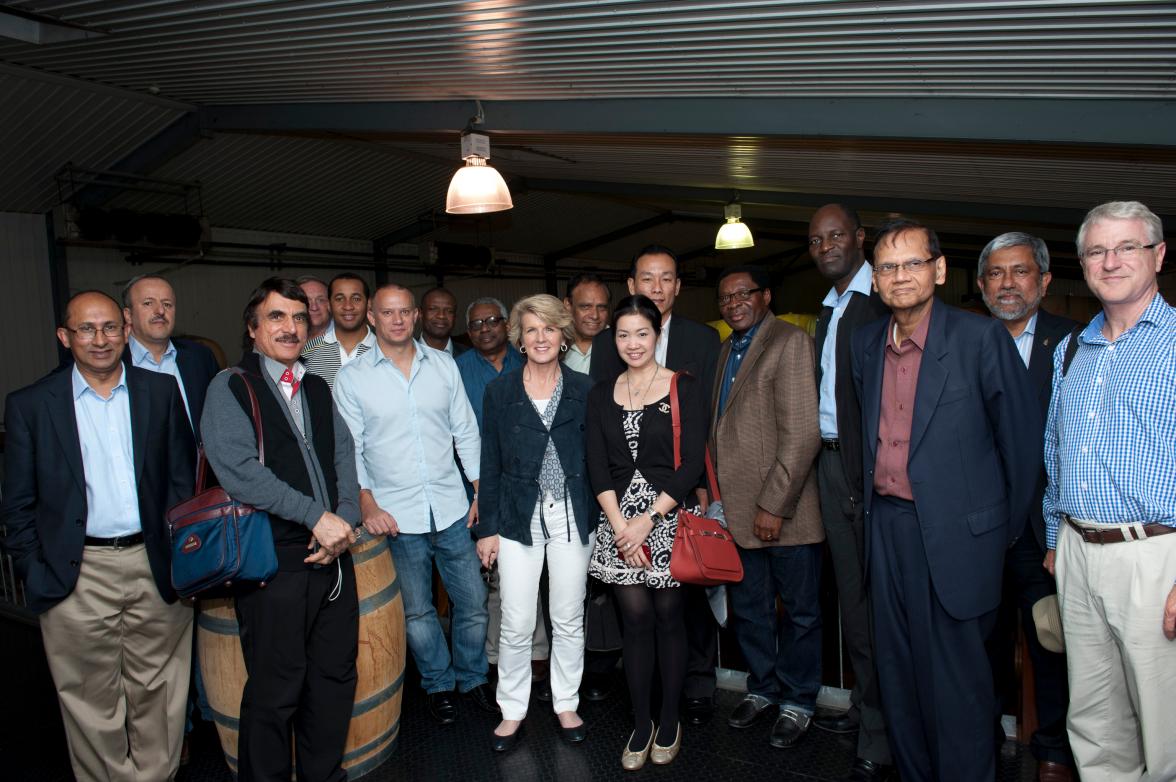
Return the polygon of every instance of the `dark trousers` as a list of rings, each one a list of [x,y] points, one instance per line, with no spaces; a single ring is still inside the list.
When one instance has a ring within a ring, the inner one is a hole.
[[[881,705],[874,659],[874,644],[865,578],[865,532],[860,488],[851,488],[847,482],[840,451],[822,450],[818,464],[818,476],[823,524],[831,556],[840,607],[842,639],[854,676],[854,685],[850,694],[851,716],[856,716],[859,724],[857,756],[886,766],[892,762]]]
[[[822,627],[819,591],[822,551],[820,544],[774,546],[757,549],[737,548],[745,571],[742,581],[728,585],[735,635],[748,667],[748,693],[763,697],[780,706],[810,715],[814,712],[820,687]],[[777,619],[776,606],[777,595],[781,599],[785,614]]]
[[[996,612],[961,621],[949,615],[938,600],[930,576],[919,520],[913,503],[875,494],[869,524],[870,545],[869,578],[876,645],[876,660],[884,714],[888,725],[891,750],[903,782],[951,781],[956,782],[993,782],[997,775],[992,744],[993,680],[984,644]]]
[[[718,637],[718,627],[708,600],[705,587],[685,584],[681,587],[685,594],[685,620],[688,650],[686,676],[683,688],[683,697],[689,699],[713,698],[716,687],[716,676]]]
[[[1015,656],[1016,633],[1016,616],[1018,611],[1033,667],[1038,727],[1032,736],[1030,744],[1033,755],[1039,760],[1071,765],[1073,761],[1066,731],[1066,716],[1069,699],[1066,656],[1045,650],[1038,640],[1031,607],[1039,600],[1056,592],[1056,584],[1053,577],[1042,567],[1044,553],[1032,529],[1027,525],[1023,534],[1006,554],[1002,614],[1006,609],[1012,618],[1004,633],[995,633],[989,644],[994,671],[1011,662]]]
[[[336,599],[329,600],[341,571],[333,564],[319,569],[283,570],[266,586],[237,597],[237,613],[247,678],[240,709],[239,782],[288,782],[291,778],[291,735],[295,741],[297,778],[306,782],[340,782],[348,777],[341,766],[356,688],[356,659],[358,651],[358,599],[351,555],[344,555],[338,562],[343,576]]]

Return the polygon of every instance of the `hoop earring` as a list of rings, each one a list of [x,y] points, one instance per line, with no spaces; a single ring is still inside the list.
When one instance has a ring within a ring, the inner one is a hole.
[[[522,354],[526,354],[526,350],[525,345],[519,347],[519,352]]]
[[[560,350],[561,353],[565,353],[568,349],[568,347],[567,343],[561,343]]]

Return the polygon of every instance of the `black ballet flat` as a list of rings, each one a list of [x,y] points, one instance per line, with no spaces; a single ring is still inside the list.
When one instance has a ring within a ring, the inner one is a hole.
[[[492,748],[495,753],[505,753],[511,750],[518,744],[522,730],[522,722],[512,734],[501,736],[497,734],[492,734]]]
[[[561,738],[569,744],[576,745],[584,742],[586,738],[587,730],[586,722],[582,722],[580,725],[569,728],[559,725],[560,733]]]

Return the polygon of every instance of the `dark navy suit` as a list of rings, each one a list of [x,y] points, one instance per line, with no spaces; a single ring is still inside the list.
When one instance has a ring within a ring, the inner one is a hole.
[[[192,426],[196,439],[200,440],[200,419],[208,386],[212,379],[220,370],[212,351],[200,343],[183,339],[172,339],[171,341],[176,350],[176,360],[188,405]],[[123,359],[124,365],[132,366],[132,359],[129,344],[124,348]]]
[[[917,381],[907,468],[914,502],[877,495],[873,489],[879,426],[885,347],[891,321],[884,319],[859,328],[853,338],[853,380],[862,404],[863,490],[867,536],[867,564],[882,701],[894,756],[904,782],[923,780],[994,780],[991,716],[995,707],[992,679],[984,642],[1000,600],[1005,552],[1025,528],[1043,454],[1039,405],[1023,364],[1003,324],[934,301]]]

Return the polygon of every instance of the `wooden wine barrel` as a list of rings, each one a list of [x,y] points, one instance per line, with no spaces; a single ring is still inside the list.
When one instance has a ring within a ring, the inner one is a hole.
[[[403,605],[398,580],[387,540],[381,537],[368,537],[352,548],[359,602],[359,635],[356,694],[343,760],[349,779],[358,779],[378,767],[393,753],[398,738],[406,651]],[[233,601],[229,599],[201,600],[197,627],[199,664],[227,765],[235,775],[237,770],[240,703],[246,677]]]

